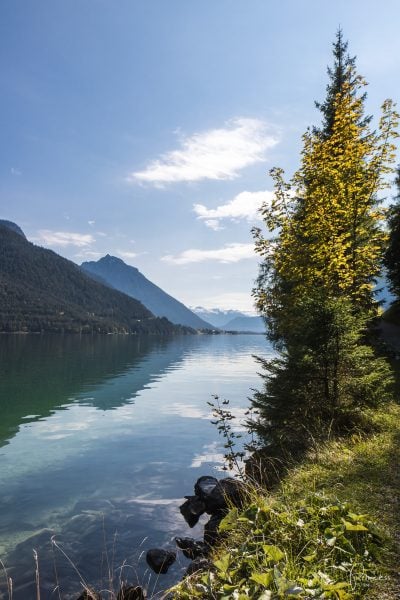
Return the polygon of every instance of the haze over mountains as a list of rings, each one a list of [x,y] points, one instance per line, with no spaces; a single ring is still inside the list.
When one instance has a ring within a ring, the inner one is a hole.
[[[149,280],[136,268],[127,264],[122,260],[113,256],[107,255],[96,261],[83,262],[81,268],[88,274],[105,282],[114,288],[140,301],[156,316],[165,317],[173,323],[183,325],[197,329],[213,329],[213,325],[194,313],[182,303],[175,299]]]
[[[206,320],[216,327],[228,331],[239,331],[257,333],[265,333],[265,325],[263,319],[258,316],[250,316],[235,310],[221,310],[217,308],[212,309],[208,309],[201,307],[196,307],[192,309],[197,315]]]
[[[170,323],[167,319],[157,318],[140,302],[89,277],[75,264],[52,251],[36,246],[28,241],[18,226],[8,221],[1,221],[0,226],[0,332],[40,332],[44,331],[69,332],[94,332],[109,333],[114,332],[168,334],[188,331]]]

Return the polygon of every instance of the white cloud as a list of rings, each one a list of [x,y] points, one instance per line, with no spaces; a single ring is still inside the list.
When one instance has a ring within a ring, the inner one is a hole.
[[[203,222],[205,222],[206,226],[214,230],[215,231],[219,231],[225,229],[219,224],[219,220],[215,219],[207,219]]]
[[[230,219],[234,220],[245,219],[250,222],[254,221],[261,220],[259,212],[263,204],[270,204],[274,194],[275,193],[271,191],[266,190],[254,192],[244,191],[238,194],[231,200],[225,204],[221,205],[214,209],[209,209],[205,206],[201,204],[194,204],[193,209],[199,219],[203,220],[207,226],[217,231],[222,228],[220,225],[220,219]]]
[[[163,257],[162,260],[169,263],[181,265],[193,263],[197,263],[207,261],[217,261],[223,263],[235,263],[241,260],[251,258],[255,258],[254,246],[251,242],[250,244],[239,243],[226,244],[223,248],[206,250],[202,249],[190,249],[186,250],[177,256],[168,255]]]
[[[85,249],[74,255],[76,257],[74,258],[85,259],[97,259],[104,255],[104,253],[97,251],[87,250]]]
[[[47,246],[58,246],[62,247],[69,246],[86,247],[93,243],[96,239],[90,234],[83,234],[72,232],[44,230],[39,230],[39,236],[34,240]]]
[[[22,171],[14,167],[11,167],[10,171],[13,176],[20,176],[22,175]]]
[[[129,175],[128,180],[158,185],[162,185],[175,182],[192,182],[206,179],[213,180],[230,180],[236,178],[240,170],[253,164],[264,161],[266,157],[266,151],[276,145],[278,141],[277,136],[271,132],[266,123],[258,119],[244,118],[237,118],[227,123],[224,128],[210,130],[183,137],[180,148],[163,154],[160,158],[153,161],[143,170],[135,172]]]
[[[95,221],[93,220],[89,220],[88,223],[91,227],[92,226],[95,224]]]
[[[116,253],[121,257],[127,259],[132,259],[137,257],[138,255],[138,253],[128,251],[124,251],[118,250]]]

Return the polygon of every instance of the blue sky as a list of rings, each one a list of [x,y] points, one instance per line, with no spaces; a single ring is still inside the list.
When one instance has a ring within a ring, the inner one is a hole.
[[[250,292],[257,274],[257,258],[252,250],[251,226],[258,223],[257,206],[271,195],[270,167],[281,166],[290,174],[298,167],[301,137],[307,126],[320,122],[313,100],[323,100],[327,81],[326,66],[331,63],[331,43],[340,24],[352,55],[357,55],[357,68],[369,81],[367,111],[377,117],[384,98],[400,99],[400,3],[396,0],[376,1],[258,0],[2,0],[0,7],[0,217],[17,222],[30,239],[78,263],[111,253],[138,267],[147,277],[188,305],[252,310]]]

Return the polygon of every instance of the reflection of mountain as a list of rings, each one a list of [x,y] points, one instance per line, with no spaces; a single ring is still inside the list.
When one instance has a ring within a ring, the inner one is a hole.
[[[181,361],[188,343],[186,336],[178,338],[118,336],[0,336],[0,446],[16,433],[21,424],[48,416],[54,410],[75,400],[93,405],[103,410],[112,409],[125,403],[172,366]],[[117,390],[113,388],[113,381],[120,381]],[[91,393],[95,388],[95,399]]]

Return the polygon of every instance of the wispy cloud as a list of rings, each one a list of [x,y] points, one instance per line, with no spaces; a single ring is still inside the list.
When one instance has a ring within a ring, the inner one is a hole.
[[[87,260],[88,259],[97,259],[101,257],[101,256],[105,254],[99,251],[96,251],[84,249],[83,250],[75,254],[75,258]]]
[[[72,232],[45,230],[39,230],[39,237],[33,238],[37,241],[47,246],[56,246],[63,247],[68,246],[85,247],[95,242],[94,236],[90,234],[84,234]]]
[[[225,228],[221,226],[219,220],[217,219],[206,219],[204,222],[206,226],[215,231],[219,231],[224,229]]]
[[[119,256],[126,259],[131,259],[136,258],[139,254],[134,252],[118,250],[116,252],[118,255]]]
[[[245,219],[250,222],[260,220],[261,218],[259,211],[263,204],[268,204],[271,202],[274,192],[266,190],[254,192],[244,191],[235,196],[232,200],[213,209],[209,209],[205,206],[201,204],[194,204],[193,209],[199,219],[203,220],[207,226],[215,230],[221,229],[220,222],[223,219],[227,219],[236,220]]]
[[[266,151],[277,144],[278,138],[264,122],[257,119],[239,118],[228,122],[224,128],[213,129],[183,137],[179,149],[168,152],[150,163],[144,170],[134,172],[129,175],[128,180],[161,186],[169,183],[180,182],[191,182],[203,180],[230,180],[236,178],[240,170],[250,165],[266,160]]]
[[[22,175],[22,171],[21,170],[14,167],[11,167],[10,171],[13,176],[20,176]]]
[[[226,244],[223,248],[206,250],[204,249],[189,249],[176,256],[168,255],[163,257],[162,260],[172,264],[183,265],[193,263],[198,263],[206,261],[216,261],[222,263],[235,263],[244,259],[255,258],[254,245],[252,244],[236,243]]]

